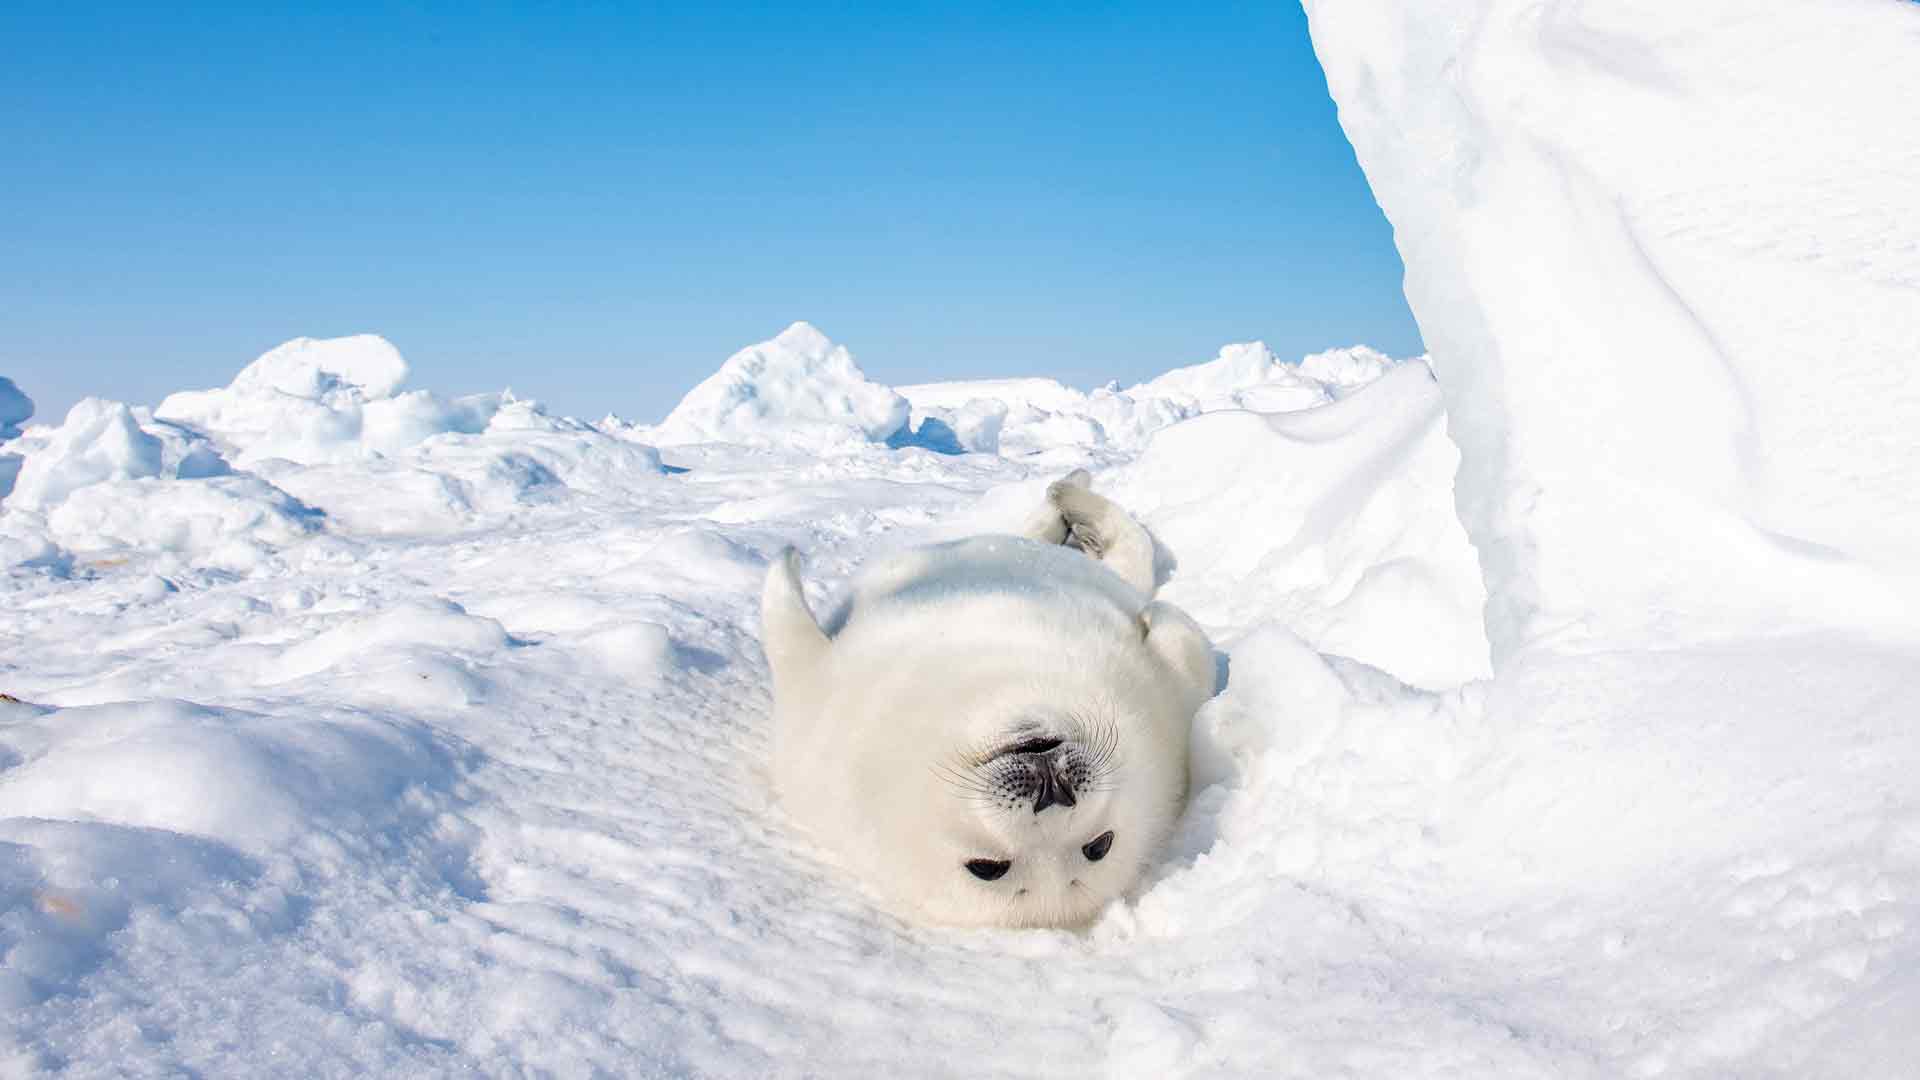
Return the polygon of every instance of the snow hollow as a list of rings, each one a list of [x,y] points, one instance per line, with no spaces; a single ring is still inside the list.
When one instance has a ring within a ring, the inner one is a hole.
[[[0,1074],[142,1075],[1905,1076],[1920,1057],[1920,555],[1920,224],[1910,192],[1920,189],[1920,6],[1889,0],[1796,5],[1346,0],[1306,5],[1343,123],[1396,234],[1431,357],[1391,359],[1363,346],[1289,358],[1247,342],[1135,386],[1083,390],[1041,378],[881,386],[820,329],[801,323],[724,361],[657,425],[565,418],[507,392],[454,396],[411,386],[405,357],[378,336],[291,341],[239,368],[229,385],[36,417],[29,387],[0,382]],[[1169,552],[1167,593],[1215,636],[1229,681],[1197,718],[1193,799],[1172,848],[1142,890],[1083,933],[927,931],[888,919],[783,826],[766,784],[768,685],[755,619],[767,558],[790,543],[828,583],[882,549],[1015,525],[1047,482],[1077,467],[1142,518]]]

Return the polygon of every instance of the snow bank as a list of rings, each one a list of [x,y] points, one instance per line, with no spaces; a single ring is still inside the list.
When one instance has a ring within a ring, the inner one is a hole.
[[[1321,408],[1265,415],[1239,410],[1214,412],[1162,430],[1137,460],[1102,479],[1102,488],[1140,515],[1177,562],[1164,594],[1217,632],[1269,618],[1281,620],[1316,649],[1364,661],[1416,686],[1447,688],[1489,674],[1482,621],[1484,596],[1474,555],[1453,512],[1452,481],[1459,455],[1446,436],[1440,393],[1425,365],[1407,363],[1338,402]]]
[[[771,340],[747,348],[731,356],[717,372],[692,389],[647,438],[658,445],[717,442],[757,446],[787,444],[816,450],[888,441],[906,426],[910,407],[898,393],[867,378],[846,348],[836,345],[809,323],[796,322]]]
[[[1307,0],[1312,36],[1348,134],[1407,263],[1407,292],[1446,392],[1452,434],[1464,454],[1456,497],[1491,590],[1487,626],[1498,656],[1536,645],[1589,648],[1713,637],[1763,623],[1780,629],[1849,623],[1911,635],[1920,573],[1920,368],[1920,130],[1902,103],[1920,99],[1920,6],[1883,0],[1761,5],[1725,0],[1679,5],[1642,0],[1597,7],[1569,1],[1484,0],[1452,5]]]

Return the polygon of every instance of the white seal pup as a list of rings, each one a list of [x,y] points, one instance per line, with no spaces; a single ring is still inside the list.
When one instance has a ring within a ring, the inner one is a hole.
[[[786,812],[903,916],[919,921],[968,926],[1080,926],[1132,886],[1163,845],[1185,804],[1190,724],[1195,711],[1217,688],[1211,644],[1195,621],[1171,605],[1153,601],[1153,548],[1146,531],[1115,505],[1090,491],[1081,471],[1049,487],[1047,504],[1028,522],[1024,536],[992,535],[918,548],[884,558],[857,575],[836,614],[821,623],[806,604],[791,548],[773,562],[762,596],[763,639],[775,690],[774,779]]]

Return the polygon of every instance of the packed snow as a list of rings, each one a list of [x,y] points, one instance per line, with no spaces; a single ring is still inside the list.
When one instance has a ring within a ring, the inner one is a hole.
[[[0,526],[0,1075],[645,1075],[1908,1076],[1920,1046],[1920,626],[1912,612],[1920,436],[1913,366],[1920,124],[1910,124],[1920,7],[1898,3],[1591,7],[1492,0],[1443,7],[1351,0],[1308,8],[1342,120],[1394,225],[1432,357],[1398,363],[1360,347],[1284,361],[1256,342],[1123,390],[1028,379],[885,387],[805,323],[735,355],[657,426],[571,420],[506,392],[452,397],[413,388],[400,352],[376,337],[288,342],[219,387],[144,404],[89,400],[40,425],[0,380],[0,463],[15,459]],[[896,546],[1017,526],[1048,482],[1081,465],[1155,533],[1163,594],[1200,618],[1220,649],[1226,689],[1195,718],[1192,804],[1149,881],[1085,932],[931,930],[894,921],[786,825],[767,788],[768,688],[755,617],[767,559],[791,543],[823,583]]]

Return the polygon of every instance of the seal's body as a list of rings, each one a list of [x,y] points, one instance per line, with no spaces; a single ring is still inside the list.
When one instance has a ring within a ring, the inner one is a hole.
[[[1050,487],[1048,503],[1021,536],[988,536],[909,550],[879,561],[857,576],[842,606],[822,624],[807,609],[791,552],[774,563],[763,596],[763,637],[776,684],[775,778],[786,812],[906,917],[954,925],[1076,926],[1130,887],[1162,845],[1185,803],[1189,727],[1194,710],[1214,691],[1215,665],[1204,632],[1178,609],[1152,600],[1152,546],[1144,531],[1076,475]]]

